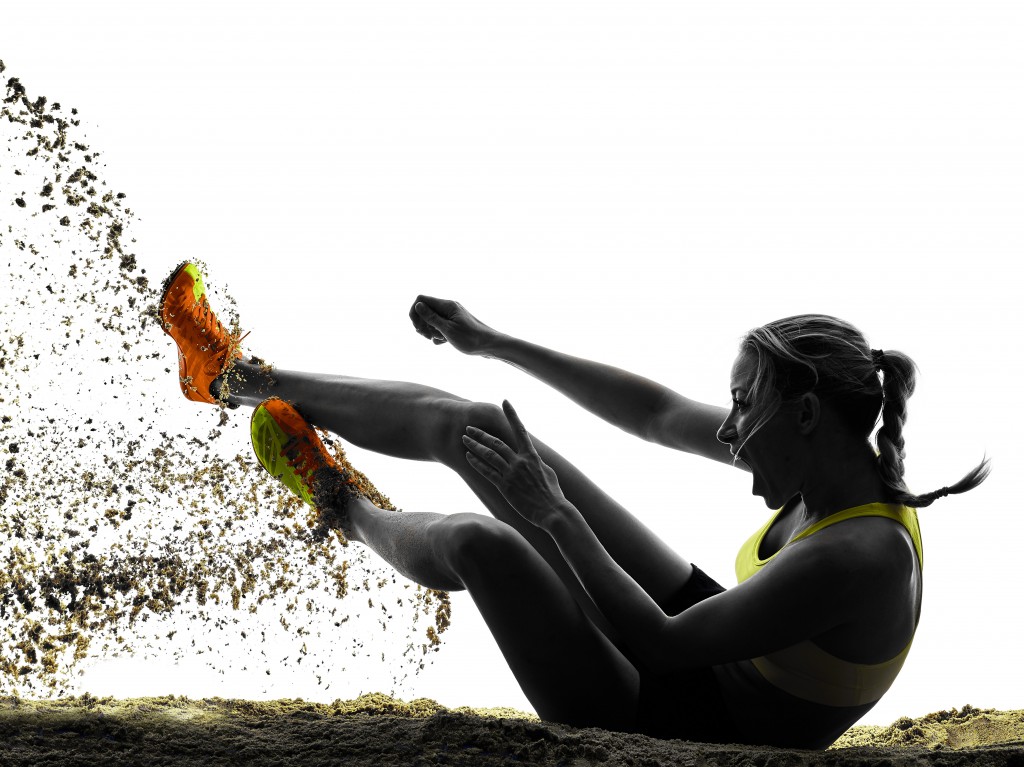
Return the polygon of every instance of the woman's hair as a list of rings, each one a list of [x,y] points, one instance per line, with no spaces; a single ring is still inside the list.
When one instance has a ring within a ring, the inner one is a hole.
[[[757,357],[756,374],[747,396],[751,407],[754,423],[737,451],[737,456],[746,441],[782,407],[810,391],[831,404],[849,429],[868,440],[881,412],[881,426],[877,434],[878,470],[898,503],[917,508],[929,506],[936,498],[965,492],[979,485],[988,475],[990,468],[987,458],[954,485],[920,495],[912,494],[903,480],[905,452],[902,432],[907,416],[907,401],[915,389],[916,366],[908,356],[898,351],[871,350],[861,332],[849,323],[827,315],[807,314],[785,318],[749,331],[741,342],[740,351]]]

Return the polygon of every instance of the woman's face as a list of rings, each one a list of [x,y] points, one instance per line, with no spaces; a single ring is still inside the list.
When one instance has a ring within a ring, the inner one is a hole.
[[[796,426],[796,418],[791,409],[786,407],[781,408],[759,429],[750,436],[756,419],[755,409],[748,399],[757,369],[757,361],[754,355],[741,352],[733,365],[730,384],[733,406],[717,434],[719,441],[728,444],[733,455],[750,468],[753,476],[752,494],[762,496],[767,506],[774,509],[780,508],[800,491],[802,483],[802,441]]]

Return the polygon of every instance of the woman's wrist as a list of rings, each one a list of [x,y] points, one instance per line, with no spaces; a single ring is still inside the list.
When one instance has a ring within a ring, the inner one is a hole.
[[[561,536],[572,537],[573,529],[581,523],[585,525],[582,515],[572,503],[563,498],[559,501],[553,503],[551,509],[543,516],[543,520],[539,526],[553,538],[557,541]]]
[[[500,332],[496,332],[493,336],[485,341],[480,348],[480,354],[486,358],[490,358],[497,359],[508,362],[508,357],[515,345],[519,340],[509,335]]]

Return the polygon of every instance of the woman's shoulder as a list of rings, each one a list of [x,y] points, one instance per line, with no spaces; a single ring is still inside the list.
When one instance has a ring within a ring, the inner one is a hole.
[[[828,560],[833,586],[833,597],[845,602],[849,621],[844,626],[814,638],[816,643],[830,653],[850,661],[865,663],[877,663],[889,659],[906,646],[913,636],[920,610],[922,576],[914,542],[904,525],[885,517],[861,517],[827,528],[804,542],[817,548],[818,561]]]
[[[813,535],[792,544],[786,548],[802,555],[809,565],[849,582],[851,595],[856,594],[868,601],[879,594],[891,591],[894,583],[903,582],[920,567],[914,541],[906,526],[891,518],[882,516],[862,516],[823,528]]]

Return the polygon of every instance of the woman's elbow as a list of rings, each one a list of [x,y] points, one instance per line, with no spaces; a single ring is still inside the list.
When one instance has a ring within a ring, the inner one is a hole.
[[[663,625],[638,635],[635,641],[631,643],[630,648],[637,659],[646,668],[656,673],[669,673],[689,668],[692,664],[687,663],[687,654],[679,641],[675,641],[667,634],[667,622]]]

